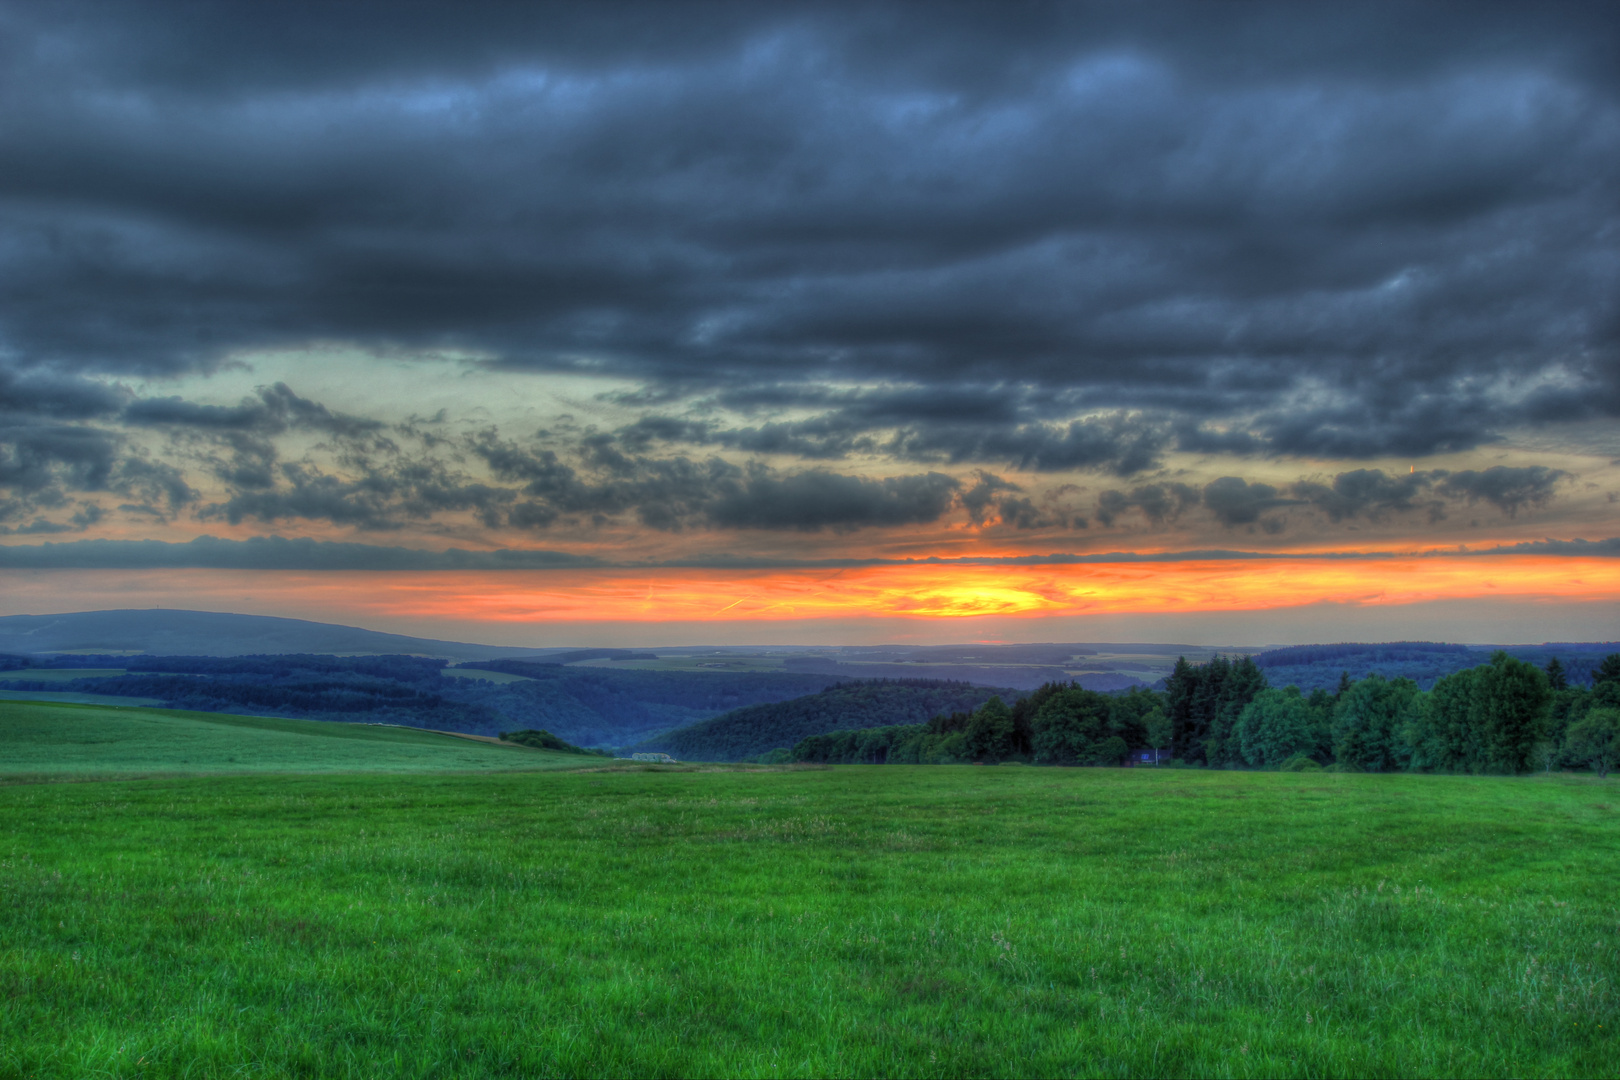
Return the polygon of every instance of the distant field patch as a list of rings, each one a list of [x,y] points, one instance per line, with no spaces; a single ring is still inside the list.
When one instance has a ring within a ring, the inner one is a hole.
[[[189,773],[330,772],[426,772],[562,768],[579,768],[581,757],[469,740],[431,732],[387,726],[226,715],[139,707],[0,701],[0,779],[60,776]]]
[[[459,669],[447,668],[440,672],[443,676],[460,679],[484,680],[494,684],[505,684],[519,682],[530,682],[534,681],[531,677],[503,672],[489,671],[470,669]]]

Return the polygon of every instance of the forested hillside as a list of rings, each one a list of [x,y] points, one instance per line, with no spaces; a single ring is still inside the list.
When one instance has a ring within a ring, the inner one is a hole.
[[[838,681],[833,676],[779,672],[704,672],[625,670],[496,660],[475,668],[524,676],[526,681],[500,683],[477,682],[461,692],[528,727],[544,728],[574,743],[587,746],[624,746],[663,731],[707,719],[737,708],[784,701],[819,691]],[[463,665],[456,670],[467,673],[474,665]]]
[[[1294,685],[1307,693],[1315,689],[1335,689],[1343,673],[1355,681],[1376,674],[1388,679],[1409,678],[1422,689],[1430,689],[1438,679],[1481,664],[1495,651],[1454,644],[1423,642],[1394,642],[1390,643],[1350,643],[1296,646],[1259,653],[1254,658],[1274,686]],[[1515,658],[1541,666],[1557,656],[1570,682],[1581,686],[1591,682],[1591,674],[1605,655],[1616,652],[1616,643],[1584,643],[1510,647],[1503,650]]]
[[[1167,759],[1178,765],[1383,772],[1395,771],[1510,774],[1558,768],[1591,769],[1603,776],[1620,763],[1620,652],[1606,656],[1591,670],[1590,687],[1570,684],[1563,662],[1554,655],[1542,668],[1498,650],[1487,662],[1442,677],[1426,692],[1410,679],[1371,675],[1357,681],[1343,675],[1334,691],[1270,686],[1264,669],[1248,658],[1195,665],[1180,660],[1163,694],[1141,689],[1113,697],[1055,682],[1010,703],[994,697],[969,713],[939,714],[922,724],[831,731],[806,737],[780,759],[815,762],[928,763],[1029,761],[1040,764],[1079,765]]]
[[[636,746],[635,750],[664,752],[687,761],[736,761],[791,747],[806,737],[838,729],[859,729],[923,723],[936,714],[972,711],[997,693],[1010,695],[1013,691],[938,680],[883,680],[841,684],[808,696],[772,704],[747,707],[649,739]]]
[[[785,700],[815,692],[836,681],[828,676],[781,673],[665,672],[569,667],[553,664],[492,664],[487,668],[525,676],[514,682],[444,677],[445,661],[413,656],[350,657],[305,655],[214,657],[80,656],[37,662],[37,668],[125,668],[123,675],[68,680],[7,679],[9,690],[88,693],[158,700],[167,707],[215,712],[395,724],[488,735],[515,729],[543,729],[580,746],[616,747],[742,706]]]

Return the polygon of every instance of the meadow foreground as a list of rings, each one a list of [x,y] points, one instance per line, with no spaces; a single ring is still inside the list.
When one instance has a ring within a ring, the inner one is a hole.
[[[1615,1075],[1619,786],[1581,776],[1521,779],[1124,770],[886,766],[784,771],[593,771],[501,774],[266,776],[15,785],[1,789],[0,1073],[16,1076],[1067,1075]]]

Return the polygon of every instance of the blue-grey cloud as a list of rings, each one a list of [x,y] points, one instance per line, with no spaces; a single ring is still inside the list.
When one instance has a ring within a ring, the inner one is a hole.
[[[1096,503],[1095,516],[1105,525],[1113,525],[1116,519],[1130,510],[1139,510],[1150,524],[1160,526],[1177,519],[1186,510],[1199,502],[1200,492],[1192,486],[1177,482],[1141,485],[1128,492],[1110,488],[1101,493]]]
[[[1333,561],[1433,557],[1506,557],[1527,555],[1620,558],[1620,537],[1601,539],[1540,540],[1468,550],[1447,549],[1413,553],[1351,550],[1305,553],[1211,549],[1153,552],[1054,553],[1013,556],[806,559],[742,557],[725,555],[657,561],[611,561],[575,553],[539,549],[433,550],[272,536],[235,540],[204,536],[185,542],[92,540],[0,545],[0,569],[145,569],[178,568],[251,570],[352,571],[516,571],[630,568],[647,570],[689,568],[828,568],[876,566],[1018,566],[1231,561],[1260,561],[1276,559]]]
[[[817,531],[826,527],[841,531],[877,526],[898,526],[936,522],[953,508],[960,483],[955,478],[937,473],[874,479],[815,470],[777,477],[763,470],[752,470],[744,479],[727,482],[705,508],[706,519],[718,527]]]
[[[1620,415],[1620,278],[1612,179],[1620,169],[1619,17],[1611,6],[1032,6],[993,13],[970,7],[459,5],[455,13],[395,6],[123,3],[8,4],[0,37],[0,227],[9,239],[0,297],[0,370],[19,387],[90,371],[154,375],[212,368],[244,348],[326,342],[472,349],[509,368],[612,372],[647,382],[650,400],[691,401],[754,385],[883,384],[949,405],[964,387],[1005,383],[1068,409],[923,415],[895,424],[836,405],[820,421],[770,416],[732,430],[686,430],[689,441],[824,460],[861,452],[882,428],[899,460],[1137,475],[1168,450],[1358,458],[1484,446],[1516,425]],[[255,412],[155,400],[129,404],[124,423],[261,433]],[[106,416],[117,404],[82,386],[32,416]]]
[[[1494,505],[1509,517],[1515,517],[1521,509],[1542,507],[1553,497],[1556,487],[1572,478],[1565,471],[1538,465],[1522,467],[1495,466],[1482,470],[1468,470],[1444,474],[1437,487],[1440,492],[1469,502],[1484,501]]]
[[[1205,486],[1202,495],[1204,504],[1222,525],[1226,526],[1264,524],[1268,526],[1268,531],[1279,531],[1280,525],[1273,519],[1262,522],[1262,515],[1270,510],[1298,504],[1300,500],[1282,496],[1278,489],[1270,484],[1246,481],[1239,477],[1228,476],[1216,479]]]
[[[1319,507],[1334,523],[1362,516],[1378,520],[1391,514],[1411,511],[1425,498],[1436,477],[1430,472],[1391,476],[1378,469],[1357,469],[1338,474],[1328,484],[1317,481],[1300,481],[1290,486],[1289,491],[1294,497]],[[1438,504],[1430,502],[1431,514],[1438,513]]]

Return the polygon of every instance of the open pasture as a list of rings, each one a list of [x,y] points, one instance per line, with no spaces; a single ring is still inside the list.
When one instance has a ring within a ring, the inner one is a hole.
[[[234,715],[151,708],[0,700],[0,784],[23,779],[199,773],[326,772],[403,772],[578,767],[580,757],[472,740],[409,728]]]
[[[1065,769],[885,766],[786,771],[617,769],[529,774],[262,776],[7,786],[0,795],[0,1074],[20,1076],[314,1075],[368,1077],[604,1075],[1615,1076],[1620,784],[1583,777],[1492,778]]]

